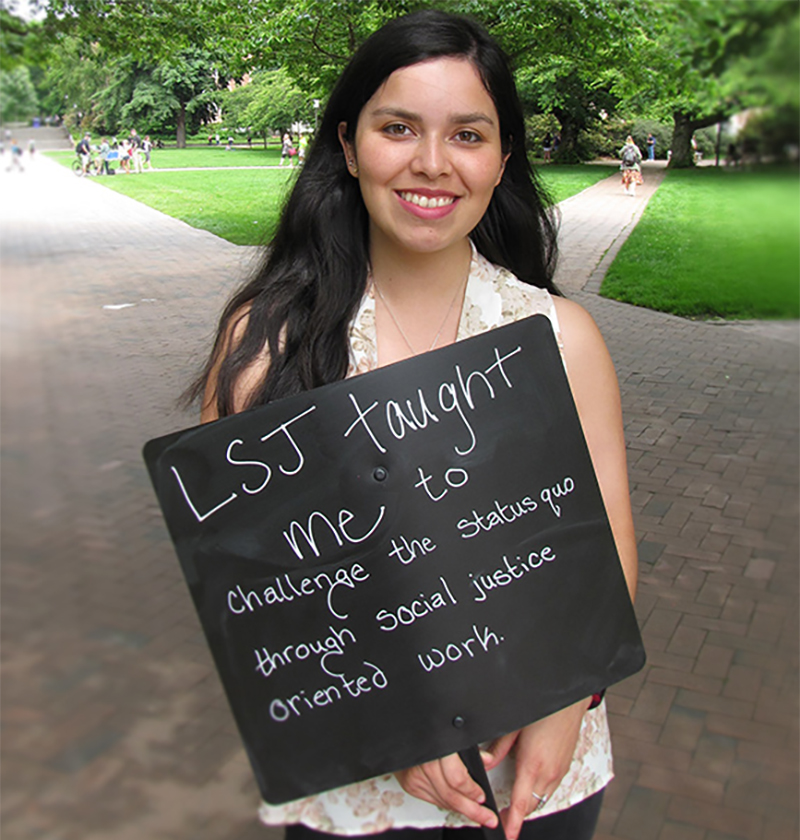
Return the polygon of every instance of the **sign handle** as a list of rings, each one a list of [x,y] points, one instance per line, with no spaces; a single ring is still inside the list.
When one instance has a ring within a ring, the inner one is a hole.
[[[479,745],[474,745],[466,749],[460,750],[458,754],[474,781],[480,785],[486,797],[485,805],[498,815],[498,824],[496,828],[481,827],[486,840],[507,840],[493,793],[480,753]]]

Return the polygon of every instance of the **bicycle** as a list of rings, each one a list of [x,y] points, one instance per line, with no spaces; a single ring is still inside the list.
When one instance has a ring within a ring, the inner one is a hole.
[[[74,174],[79,177],[83,177],[85,175],[97,175],[101,174],[102,168],[102,160],[92,155],[86,168],[86,172],[84,172],[83,163],[79,155],[72,163],[71,168]]]

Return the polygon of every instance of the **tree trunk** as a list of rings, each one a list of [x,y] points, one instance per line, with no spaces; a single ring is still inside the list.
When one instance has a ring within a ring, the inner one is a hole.
[[[177,148],[182,149],[186,148],[186,104],[181,101],[177,117],[176,144]]]
[[[560,141],[556,157],[556,162],[563,163],[578,163],[582,161],[578,145],[579,136],[582,126],[576,121],[571,116],[566,110],[554,109],[553,113],[560,123]]]
[[[673,117],[674,123],[671,150],[672,154],[668,164],[668,168],[689,168],[695,165],[691,141],[694,131],[694,123],[687,114],[680,112],[674,112]]]

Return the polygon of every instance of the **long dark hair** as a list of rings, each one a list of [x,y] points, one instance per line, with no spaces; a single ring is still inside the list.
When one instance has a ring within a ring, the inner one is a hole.
[[[511,70],[502,51],[485,30],[468,18],[431,9],[392,20],[366,40],[349,62],[331,94],[318,131],[296,183],[284,207],[274,238],[251,279],[234,295],[222,313],[214,347],[204,370],[187,392],[189,399],[200,397],[211,376],[216,376],[216,404],[220,417],[234,412],[234,388],[241,373],[267,350],[270,364],[263,380],[249,395],[249,407],[345,378],[349,360],[348,329],[366,289],[369,256],[368,215],[356,180],[348,173],[337,130],[343,121],[352,140],[361,110],[382,83],[395,70],[437,57],[465,57],[476,67],[498,113],[503,153],[510,153],[501,182],[495,190],[486,213],[470,235],[476,247],[489,261],[509,269],[522,281],[554,291],[552,277],[555,265],[555,229],[527,157],[524,120]],[[237,319],[247,316],[246,328],[232,341]]]

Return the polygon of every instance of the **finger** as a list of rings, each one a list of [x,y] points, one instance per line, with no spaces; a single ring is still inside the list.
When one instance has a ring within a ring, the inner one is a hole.
[[[445,777],[442,765],[443,760],[422,765],[426,782],[424,789],[425,795],[420,797],[432,802],[447,810],[451,810],[460,813],[476,824],[493,828],[498,825],[498,818],[495,813],[473,798],[465,795],[455,788],[451,786]],[[483,792],[478,785],[479,794],[483,797]]]
[[[477,803],[473,800],[467,797],[454,793],[450,798],[446,806],[449,809],[460,813],[468,819],[478,825],[490,828],[496,828],[499,822],[498,817],[491,809]]]
[[[541,796],[546,797],[550,792],[542,782],[535,783],[533,775],[528,773],[516,776],[510,803],[503,816],[503,822],[508,840],[517,840],[524,820],[539,806],[541,801],[532,796],[533,789]]]
[[[439,760],[439,766],[443,779],[449,787],[457,791],[463,795],[481,804],[485,802],[486,796],[482,788],[470,775],[459,755],[452,755]]]
[[[497,766],[508,754],[518,738],[519,732],[514,732],[503,736],[494,741],[487,750],[482,750],[481,753],[484,763],[485,769],[490,770]]]

